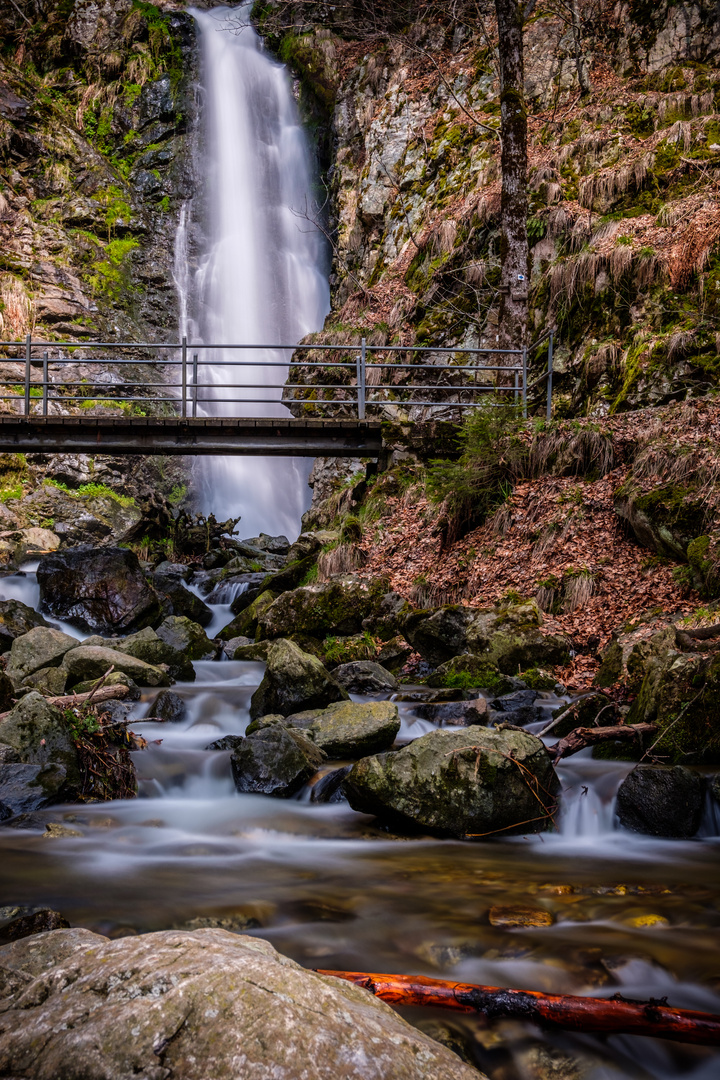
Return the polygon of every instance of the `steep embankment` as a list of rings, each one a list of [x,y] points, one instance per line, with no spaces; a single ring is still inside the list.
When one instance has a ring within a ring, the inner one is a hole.
[[[82,0],[41,4],[31,2],[2,9],[0,26],[0,340],[22,340],[27,333],[43,341],[163,341],[177,334],[178,301],[173,269],[175,235],[183,203],[195,192],[193,145],[196,111],[193,81],[197,66],[192,17],[137,0]],[[169,513],[162,496],[183,499],[187,472],[179,462],[79,456],[5,455],[0,462],[0,495],[5,559],[16,550],[17,530],[39,526],[57,530],[69,540],[140,539],[145,533],[166,533]],[[78,386],[54,389],[48,411],[62,414],[89,407],[112,414],[146,414],[147,381],[160,384],[157,394],[164,397],[165,371],[133,365],[99,371],[81,360],[76,364],[51,371],[52,380],[74,381]],[[11,362],[17,351],[0,349],[0,379],[10,383],[1,394],[21,394],[25,364]],[[140,349],[122,354],[125,360],[153,359]],[[120,387],[138,402],[112,403]],[[50,358],[62,353],[50,346]],[[41,547],[49,538],[35,537]]]
[[[720,163],[720,78],[716,66],[719,43],[716,6],[708,3],[583,4],[582,55],[589,68],[592,94],[581,98],[571,32],[560,18],[539,11],[526,29],[526,88],[528,96],[531,218],[530,317],[534,340],[552,325],[557,329],[555,415],[597,415],[702,394],[717,385],[718,253],[717,167]],[[494,26],[460,21],[416,26],[401,32],[352,34],[336,13],[312,21],[313,6],[302,7],[302,25],[282,25],[291,4],[263,4],[255,8],[270,42],[299,72],[299,95],[322,137],[333,260],[334,309],[324,333],[355,344],[364,332],[372,344],[491,345],[496,338],[500,249],[499,94]],[[386,418],[403,416],[401,378],[397,390],[384,393]],[[541,370],[547,353],[541,349],[532,357],[536,374]]]

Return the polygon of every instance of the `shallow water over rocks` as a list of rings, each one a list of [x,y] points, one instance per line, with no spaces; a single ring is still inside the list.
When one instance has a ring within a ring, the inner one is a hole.
[[[232,780],[228,752],[204,749],[222,735],[243,733],[249,721],[249,701],[264,672],[262,663],[199,661],[196,682],[174,686],[189,707],[183,723],[142,723],[158,691],[148,690],[136,705],[134,730],[149,739],[148,749],[135,754],[141,797],[131,801],[54,808],[34,815],[23,829],[0,829],[0,905],[52,906],[74,923],[114,937],[173,927],[216,925],[264,936],[280,950],[308,967],[424,973],[467,981],[568,993],[623,994],[630,997],[667,996],[671,1004],[720,1012],[720,953],[720,879],[716,811],[709,803],[700,838],[689,841],[655,840],[617,828],[614,819],[614,793],[631,766],[578,755],[560,766],[564,800],[557,833],[473,843],[389,834],[345,804],[311,805],[308,788],[289,801],[236,793]],[[633,1077],[716,1076],[720,1058],[709,1051],[620,1036],[604,1040],[568,1035],[543,1035],[507,1022],[487,1026],[434,1014],[466,1042],[477,1063],[498,1080],[552,1076]],[[432,722],[416,718],[414,703],[400,703],[402,743],[433,729]],[[490,925],[490,908],[531,908],[530,926]],[[44,836],[46,822],[64,823],[81,836]],[[430,1023],[432,1012],[408,1011],[413,1022]],[[556,1066],[539,1067],[551,1051]]]

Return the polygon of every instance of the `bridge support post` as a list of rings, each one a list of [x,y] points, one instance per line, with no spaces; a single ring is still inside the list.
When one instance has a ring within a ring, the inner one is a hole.
[[[182,387],[181,392],[182,396],[181,413],[182,418],[185,419],[187,415],[187,338],[183,335],[182,342],[181,369],[181,383]]]
[[[357,358],[357,397],[358,419],[365,420],[366,388],[365,383],[366,361],[366,338],[362,336],[361,343],[361,350],[360,354]]]
[[[31,367],[31,334],[27,334],[26,339],[25,366],[24,406],[24,415],[29,418],[30,412],[30,389]]]
[[[198,354],[193,354],[192,369],[192,384],[193,388],[192,405],[192,417],[197,418],[198,382]]]
[[[48,401],[49,385],[48,362],[48,352],[46,351],[43,355],[43,369],[42,414],[45,418],[48,414]]]
[[[523,413],[523,417],[527,419],[527,347],[524,346],[522,356],[522,391]]]

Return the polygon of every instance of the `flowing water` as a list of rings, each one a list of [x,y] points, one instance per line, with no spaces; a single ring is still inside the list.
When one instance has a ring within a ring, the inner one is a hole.
[[[329,307],[326,253],[322,234],[314,221],[315,208],[309,154],[286,69],[268,56],[248,21],[250,3],[237,8],[193,12],[198,27],[202,67],[203,153],[198,172],[203,179],[209,247],[195,276],[187,271],[188,210],[183,210],[178,231],[175,276],[180,292],[181,331],[207,343],[293,345],[309,332],[321,329]],[[229,457],[205,459],[201,467],[204,473],[204,509],[222,520],[241,514],[244,536],[264,531],[296,537],[301,514],[307,505],[309,463],[295,459]],[[252,417],[289,416],[280,399],[290,357],[289,350],[199,349],[200,380],[214,384],[199,412]]]
[[[655,840],[619,829],[614,818],[614,794],[631,765],[595,761],[584,753],[562,764],[563,808],[557,833],[473,843],[389,834],[345,804],[312,804],[309,789],[290,801],[236,793],[226,752],[205,749],[222,734],[242,734],[248,722],[250,696],[262,677],[262,663],[202,661],[195,664],[197,681],[175,686],[188,703],[188,717],[180,724],[143,723],[157,691],[146,691],[135,707],[133,730],[148,738],[148,748],[134,755],[140,781],[139,799],[105,804],[56,807],[33,816],[24,829],[0,829],[0,904],[50,905],[72,921],[113,937],[178,926],[220,925],[261,935],[305,966],[418,973],[468,981],[566,993],[663,997],[680,1006],[720,1012],[720,876],[717,809],[709,804],[700,837],[690,841]],[[532,1062],[540,1047],[571,1071],[552,1076],[712,1078],[720,1074],[720,1058],[709,1051],[625,1036],[603,1039],[569,1035],[544,1035],[508,1021],[489,1027],[418,1010],[407,1014],[416,1023],[435,1019],[456,1029],[493,1080],[533,1079]],[[553,925],[504,930],[488,924],[491,906],[518,904],[551,913]],[[0,580],[0,595],[34,602],[38,590],[31,572]],[[412,704],[401,704],[401,742],[424,734],[434,725],[415,716]],[[42,834],[46,821],[61,821],[83,835],[46,840]],[[216,629],[231,617],[225,603],[214,607]],[[568,1058],[590,1071],[577,1072]]]
[[[710,800],[699,837],[691,841],[659,841],[625,832],[615,822],[614,799],[628,765],[594,761],[585,752],[562,765],[563,805],[557,833],[471,843],[389,834],[346,806],[311,803],[309,790],[286,802],[235,792],[227,752],[205,749],[219,735],[245,732],[250,697],[264,670],[258,663],[198,662],[196,682],[175,687],[188,703],[188,716],[181,724],[146,723],[156,691],[146,691],[136,707],[133,728],[150,742],[134,756],[141,782],[139,799],[98,805],[59,806],[32,816],[23,829],[0,828],[0,904],[52,905],[75,923],[115,937],[175,926],[220,925],[262,936],[306,966],[404,972],[564,993],[668,997],[672,1004],[720,1012],[718,809]],[[251,28],[228,30],[228,11],[196,12],[204,60],[208,203],[214,208],[211,248],[196,275],[187,268],[187,232],[192,208],[184,210],[178,235],[176,270],[184,331],[207,341],[295,339],[321,325],[328,301],[317,232],[298,214],[309,204],[310,171],[286,72],[262,51]],[[568,1080],[642,1077],[710,1080],[720,1075],[719,1054],[642,1038],[545,1034],[515,1023],[480,1024],[426,1011],[409,1012],[414,1023],[440,1022],[456,1031],[491,1080]],[[237,459],[219,465],[211,475],[209,508],[221,516],[243,512],[243,532],[298,532],[304,478],[292,463]],[[519,904],[541,909],[552,916],[552,925],[502,930],[489,924],[490,907]],[[224,383],[264,384],[284,369],[215,368],[216,398],[240,396]],[[0,596],[37,605],[38,593],[32,565],[25,574],[0,579]],[[433,729],[406,704],[401,706],[404,741]],[[232,586],[214,608],[211,636],[231,619]],[[70,824],[81,836],[49,839],[42,836],[46,821]],[[281,408],[277,394],[265,407],[275,415]]]

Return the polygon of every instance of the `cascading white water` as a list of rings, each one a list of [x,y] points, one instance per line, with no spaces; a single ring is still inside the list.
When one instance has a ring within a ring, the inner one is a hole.
[[[312,220],[313,204],[308,149],[285,68],[267,55],[249,22],[250,3],[237,8],[192,12],[198,26],[202,57],[205,152],[197,172],[204,182],[211,247],[194,280],[200,338],[207,343],[293,344],[309,332],[321,328],[330,303],[322,235]],[[205,459],[205,510],[223,518],[241,514],[243,535],[265,531],[296,536],[306,500],[308,464],[291,459],[239,458]],[[241,416],[288,416],[280,398],[290,356],[286,350],[200,350],[202,380],[214,383],[206,411]]]

